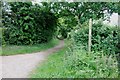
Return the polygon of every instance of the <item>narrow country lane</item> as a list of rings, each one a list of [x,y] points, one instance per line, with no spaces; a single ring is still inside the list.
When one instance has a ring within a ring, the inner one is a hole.
[[[2,63],[0,63],[1,66],[2,64],[2,78],[28,78],[28,76],[32,70],[34,70],[37,64],[38,65],[40,63],[41,63],[45,60],[46,60],[48,55],[57,51],[61,49],[61,47],[62,49],[64,45],[64,41],[60,41],[60,43],[56,46],[47,50],[40,52],[29,54],[16,55],[8,56],[0,56],[1,59],[2,57]]]

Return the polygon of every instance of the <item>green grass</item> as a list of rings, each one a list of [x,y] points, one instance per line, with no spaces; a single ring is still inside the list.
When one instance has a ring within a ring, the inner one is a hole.
[[[43,63],[38,65],[34,71],[33,70],[29,76],[31,78],[117,78],[118,76],[118,71],[117,62],[116,58],[112,55],[108,56],[103,54],[105,53],[101,52],[94,52],[90,54],[88,54],[88,52],[82,49],[74,49],[73,51],[65,46],[63,49],[50,55],[47,60]],[[67,54],[66,52],[67,50]]]
[[[28,45],[24,46],[26,45],[22,46],[12,45],[2,47],[2,53],[0,53],[0,55],[6,56],[11,55],[21,54],[32,53],[42,51],[53,47],[59,43],[59,40],[53,40],[47,43],[34,45],[30,45],[26,46]],[[1,50],[0,49],[0,51],[1,51]]]
[[[67,54],[68,54],[65,60],[66,60],[65,63],[65,65],[66,69],[64,73],[66,74],[66,77],[68,77],[68,76],[72,78],[117,78],[118,76],[118,68],[117,64],[118,66],[117,60],[115,55],[106,55],[102,52],[92,52],[89,54],[86,50],[80,49],[74,49],[73,51],[69,50]]]
[[[59,51],[52,54],[51,54],[45,62],[46,63],[41,64],[43,65],[40,64],[36,69],[36,70],[31,72],[30,77],[33,78],[61,78],[61,75],[63,75],[63,72],[61,71],[65,71],[63,69],[64,65],[63,67],[64,63],[63,64],[64,53],[65,53],[67,49],[65,46],[63,49],[59,50]]]

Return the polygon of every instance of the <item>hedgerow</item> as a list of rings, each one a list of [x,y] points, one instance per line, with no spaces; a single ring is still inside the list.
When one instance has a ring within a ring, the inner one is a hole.
[[[64,73],[63,73],[65,77],[74,78],[117,78],[118,76],[119,71],[118,68],[118,63],[115,55],[112,54],[108,56],[108,54],[107,56],[104,52],[96,51],[98,52],[93,52],[89,54],[88,53],[87,51],[82,48],[82,46],[79,46],[79,50],[77,45],[76,47],[74,46],[71,47],[75,49],[71,49],[70,47],[69,51],[68,49],[66,54],[65,52],[64,67]]]
[[[116,47],[116,46],[118,42],[118,34],[117,29],[116,27],[112,27],[101,24],[103,23],[98,22],[98,23],[93,24],[92,29],[92,51],[104,51],[104,53],[110,54],[110,53],[114,54],[115,53],[117,48]],[[81,44],[84,48],[85,49],[87,50],[88,48],[88,37],[89,31],[88,26],[83,26],[83,28],[80,28],[75,34],[74,32],[73,39],[76,45],[81,46]]]
[[[64,62],[64,72],[62,76],[72,78],[117,78],[119,73],[118,64],[119,66],[119,64],[116,57],[117,55],[115,54],[117,49],[116,46],[118,42],[118,36],[117,28],[115,27],[108,26],[101,23],[94,23],[92,27],[92,49],[91,53],[88,53],[88,38],[89,30],[87,25],[82,25],[82,28],[73,32],[72,33],[71,40],[71,44],[65,54],[63,64]]]
[[[8,4],[11,6],[10,10],[12,11],[7,13],[3,13],[3,17],[4,19],[3,23],[4,27],[8,28],[5,30],[4,31],[4,35],[3,35],[5,42],[9,44],[19,45],[23,44],[21,45],[35,44],[44,43],[50,41],[53,37],[54,34],[56,30],[56,25],[57,19],[55,15],[48,9],[46,7],[42,7],[39,5],[32,5],[32,3],[30,2],[13,2]],[[6,18],[7,16],[7,20]]]

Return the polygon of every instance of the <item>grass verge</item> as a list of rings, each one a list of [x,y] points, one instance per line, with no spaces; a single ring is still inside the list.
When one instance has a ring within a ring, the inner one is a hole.
[[[87,51],[82,49],[83,48],[77,49],[70,50],[72,49],[70,49],[65,46],[65,47],[57,52],[54,52],[56,53],[50,55],[47,60],[43,63],[38,65],[35,70],[31,72],[30,77],[31,78],[117,78],[118,76],[118,70],[116,57],[112,55],[108,56],[109,55],[104,55],[104,53],[102,52],[94,52],[90,54],[89,55]]]
[[[47,61],[44,61],[46,62],[41,65],[41,63],[36,69],[36,70],[31,72],[30,77],[31,78],[61,78],[61,75],[64,75],[62,74],[63,72],[61,71],[65,71],[63,69],[64,66],[62,65],[64,65],[63,60],[64,55],[67,49],[67,47],[62,48],[64,49],[59,50],[59,51],[52,54],[48,57]]]
[[[1,53],[0,54],[0,55],[5,56],[12,55],[21,54],[32,53],[42,51],[53,47],[59,43],[59,40],[54,40],[56,39],[50,41],[50,42],[42,44],[32,45],[27,46],[29,45],[18,46],[16,45],[11,45],[2,47],[2,53]],[[0,49],[0,53],[1,51]]]

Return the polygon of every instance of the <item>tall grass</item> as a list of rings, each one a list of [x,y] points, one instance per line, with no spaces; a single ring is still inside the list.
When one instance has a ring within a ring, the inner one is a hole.
[[[115,55],[109,55],[109,56],[104,54],[104,52],[93,52],[90,54],[86,51],[82,49],[78,48],[80,49],[77,49],[73,48],[75,49],[71,51],[71,49],[67,52],[66,56],[67,56],[65,59],[65,63],[66,69],[65,67],[65,72],[67,75],[68,76],[72,78],[117,78],[118,76],[118,69],[117,64],[118,66],[117,60]]]

